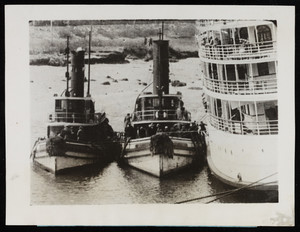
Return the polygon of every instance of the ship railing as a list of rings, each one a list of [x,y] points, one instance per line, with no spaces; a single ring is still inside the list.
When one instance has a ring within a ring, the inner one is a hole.
[[[249,135],[271,135],[278,134],[278,120],[268,120],[256,122],[244,121],[229,120],[221,118],[216,116],[210,115],[210,116],[209,120],[211,125],[218,130],[234,134]]]
[[[135,111],[133,114],[133,120],[137,121],[160,120],[190,120],[191,118],[191,113],[187,111],[184,112],[182,117],[178,117],[176,111],[177,110],[169,110],[165,109],[160,112],[159,110],[151,110]]]
[[[276,41],[264,41],[266,42],[248,43],[237,44],[215,45],[208,45],[200,44],[200,56],[203,58],[214,60],[248,60],[266,58],[276,58]]]
[[[96,114],[88,113],[84,114],[69,112],[56,112],[49,115],[49,121],[52,122],[60,122],[79,123],[91,123],[96,121],[97,119],[98,118],[94,115]]]
[[[270,77],[268,78],[257,79],[255,78],[248,78],[248,80],[229,81],[221,80],[216,80],[208,78],[205,78],[205,85],[207,89],[214,92],[223,94],[244,95],[249,95],[266,94],[277,93],[277,78]]]

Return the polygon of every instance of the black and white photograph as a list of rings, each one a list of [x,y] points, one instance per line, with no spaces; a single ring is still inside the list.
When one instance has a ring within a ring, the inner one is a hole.
[[[250,6],[246,7],[178,6],[111,6],[107,5],[83,6],[52,6],[48,8],[44,6],[10,6],[6,8],[6,110],[7,146],[6,150],[7,224],[52,225],[159,225],[228,226],[294,225],[294,136],[293,132],[294,92],[294,7]],[[15,36],[14,26],[18,26],[21,36]],[[13,13],[23,9],[25,13],[17,16]],[[22,209],[16,214],[12,213],[16,207]],[[16,199],[22,191],[22,199]]]

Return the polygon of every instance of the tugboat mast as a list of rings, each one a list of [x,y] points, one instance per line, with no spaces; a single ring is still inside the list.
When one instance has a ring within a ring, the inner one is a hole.
[[[65,96],[68,97],[70,96],[69,89],[69,51],[70,53],[69,44],[69,36],[67,36],[67,46],[65,50],[66,56],[67,54],[67,70],[65,74],[67,85],[65,93]]]
[[[88,58],[88,82],[87,93],[87,97],[88,97],[92,96],[90,94],[90,61],[91,45],[91,32],[92,32],[90,29],[89,36],[89,43]]]

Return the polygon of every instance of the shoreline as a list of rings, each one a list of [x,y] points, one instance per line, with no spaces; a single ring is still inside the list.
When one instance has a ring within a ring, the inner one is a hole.
[[[125,50],[121,52],[120,51],[100,52],[91,52],[90,64],[125,64],[130,63],[130,60],[137,60],[152,61],[152,49],[143,54],[137,54],[135,51],[129,52]],[[51,66],[62,66],[60,67],[66,66],[66,55],[59,53],[55,53],[51,54],[40,54],[30,55],[29,61],[29,65],[33,65],[40,66],[44,65]],[[170,49],[169,54],[169,58],[170,62],[177,62],[182,59],[191,58],[198,58],[198,51],[177,51],[173,49]],[[85,64],[89,63],[88,62],[88,57],[86,54],[85,60]]]

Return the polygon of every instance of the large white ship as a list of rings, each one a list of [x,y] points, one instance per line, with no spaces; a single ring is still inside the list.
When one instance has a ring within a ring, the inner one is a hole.
[[[277,27],[275,21],[222,21],[202,21],[197,24],[199,31],[197,35],[201,65],[205,98],[207,103],[208,145],[207,161],[212,173],[223,182],[235,187],[251,186],[258,190],[278,190],[278,185],[277,181],[278,139],[277,74],[277,50],[276,37]]]

